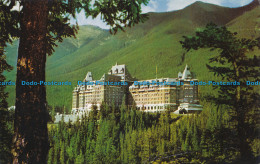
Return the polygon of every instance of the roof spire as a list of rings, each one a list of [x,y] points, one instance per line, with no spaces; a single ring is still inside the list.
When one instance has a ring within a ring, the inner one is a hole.
[[[93,80],[92,73],[89,71],[86,76],[85,79],[85,81],[92,81]]]
[[[184,70],[182,75],[182,79],[192,78],[191,77],[191,73],[190,73],[188,65],[186,63],[186,66]]]

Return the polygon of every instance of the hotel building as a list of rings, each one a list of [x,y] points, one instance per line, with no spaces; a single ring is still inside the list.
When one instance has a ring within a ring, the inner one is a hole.
[[[93,80],[92,73],[88,72],[84,80],[83,81],[82,85],[78,85],[73,92],[72,109],[72,113],[76,113],[83,114],[91,110],[94,104],[96,105],[99,111],[101,103],[103,102],[106,104],[111,106],[113,103],[118,108],[122,103],[124,97],[126,102],[128,102],[128,98],[129,92],[128,87],[134,80],[129,73],[125,65],[119,65],[115,64],[108,73],[103,75],[100,80]]]
[[[164,78],[141,81],[136,82],[129,87],[130,93],[131,91],[132,96],[137,108],[138,109],[150,112],[165,111],[167,108],[173,111],[177,110],[178,106],[183,103],[194,104],[199,104],[198,95],[198,85],[190,85],[190,81],[197,82],[197,79],[192,79],[191,74],[187,65],[184,70],[182,74],[180,71],[177,78]]]
[[[82,85],[78,85],[73,92],[72,113],[84,114],[92,109],[93,105],[96,105],[99,110],[101,105],[103,101],[106,104],[111,106],[113,104],[118,108],[122,103],[124,98],[127,105],[131,106],[135,104],[137,109],[149,112],[159,112],[168,109],[172,111],[176,111],[180,105],[187,104],[199,104],[198,95],[198,86],[189,84],[192,80],[193,82],[199,81],[196,79],[192,79],[192,75],[187,64],[182,74],[180,71],[177,78],[163,78],[139,81],[137,81],[133,78],[132,78],[125,65],[117,65],[117,64],[111,68],[107,74],[104,74],[100,80],[93,80],[92,73],[88,72],[84,80]],[[107,85],[112,83],[114,85]],[[92,85],[85,85],[90,84]]]

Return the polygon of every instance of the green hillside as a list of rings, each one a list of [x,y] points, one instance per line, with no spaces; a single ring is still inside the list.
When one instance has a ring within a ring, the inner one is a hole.
[[[200,80],[212,80],[216,79],[212,74],[208,72],[205,65],[210,57],[209,54],[216,53],[205,50],[191,52],[185,55],[179,42],[183,35],[191,35],[196,30],[200,29],[210,22],[213,22],[219,25],[227,25],[233,31],[237,31],[241,37],[255,38],[260,36],[259,25],[260,19],[260,8],[257,1],[246,6],[239,8],[228,8],[200,2],[195,3],[182,10],[164,13],[149,13],[149,20],[130,29],[126,29],[126,32],[120,32],[116,35],[110,35],[108,31],[92,26],[81,26],[76,39],[72,38],[65,39],[63,43],[59,43],[59,46],[55,50],[55,54],[47,58],[47,81],[70,81],[74,84],[71,86],[47,86],[47,99],[49,104],[62,106],[63,105],[70,109],[71,107],[72,91],[75,86],[77,81],[83,79],[88,71],[92,72],[95,79],[99,79],[103,73],[108,72],[109,68],[117,62],[120,64],[126,64],[130,73],[135,77],[139,79],[146,79],[155,78],[156,65],[158,68],[158,77],[177,77],[177,73],[183,70],[186,64],[190,65],[192,73]],[[14,45],[7,47],[7,61],[15,67],[18,41]],[[13,105],[15,100],[14,87],[7,87],[10,93],[9,100],[9,106]],[[208,87],[201,86],[200,91],[200,95],[213,91]],[[7,75],[8,79],[15,80],[15,69]]]

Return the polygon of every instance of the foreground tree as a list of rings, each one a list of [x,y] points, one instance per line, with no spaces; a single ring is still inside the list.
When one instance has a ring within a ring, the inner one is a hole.
[[[255,130],[250,130],[257,123],[251,115],[254,114],[253,110],[258,110],[258,103],[259,97],[252,85],[248,85],[247,81],[259,81],[259,58],[255,55],[249,54],[248,52],[260,47],[260,39],[249,39],[236,37],[237,33],[229,32],[226,27],[219,27],[212,23],[207,25],[203,31],[196,32],[196,36],[192,37],[184,36],[184,41],[181,41],[182,47],[188,51],[192,50],[197,50],[201,48],[208,48],[212,50],[218,50],[220,53],[214,56],[210,59],[210,63],[217,63],[217,66],[207,65],[207,68],[216,75],[221,77],[224,82],[237,82],[237,85],[218,85],[217,87],[219,92],[218,97],[210,97],[218,104],[222,104],[227,106],[232,110],[231,114],[232,116],[231,121],[235,127],[237,133],[238,143],[237,145],[242,159],[249,158],[251,154],[249,142],[252,136],[257,136]]]
[[[57,0],[53,1],[47,0],[0,0],[0,7],[6,9],[8,13],[18,13],[8,17],[3,17],[3,22],[11,22],[10,26],[16,26],[19,33],[11,33],[14,37],[17,34],[20,38],[17,65],[16,98],[15,123],[14,122],[15,134],[14,139],[15,145],[13,152],[14,158],[13,163],[46,163],[49,147],[47,127],[48,116],[46,98],[46,89],[44,85],[39,85],[40,81],[45,81],[45,72],[46,54],[50,55],[53,53],[56,41],[62,41],[64,37],[75,36],[78,26],[71,26],[68,21],[72,18],[76,18],[76,13],[84,9],[86,16],[90,16],[97,17],[100,13],[102,18],[111,28],[110,32],[115,34],[120,29],[127,26],[130,27],[145,20],[147,16],[141,14],[141,4],[147,5],[149,0],[131,0],[133,1],[124,0],[120,1],[116,0],[94,0],[91,6],[91,0]],[[20,12],[11,10],[20,1]],[[37,85],[22,85],[22,81],[29,82],[35,81]],[[7,12],[2,9],[1,14]]]
[[[45,160],[49,149],[47,123],[48,117],[45,86],[37,85],[22,85],[22,81],[30,82],[34,81],[36,82],[45,81],[45,70],[46,54],[47,40],[46,36],[47,32],[48,14],[48,0],[42,0],[40,1],[23,1],[21,6],[23,6],[20,23],[21,27],[20,40],[18,52],[17,69],[16,92],[16,107],[14,127],[15,127],[15,134],[14,139],[15,143],[14,154],[14,163],[37,163]]]

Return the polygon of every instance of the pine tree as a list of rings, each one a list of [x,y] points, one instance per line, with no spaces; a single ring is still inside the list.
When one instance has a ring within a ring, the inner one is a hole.
[[[153,143],[150,143],[150,136],[151,138],[150,133],[151,132],[148,128],[148,130],[144,130],[141,134],[141,139],[139,141],[138,145],[140,145],[141,146],[140,157],[143,162],[149,159],[150,155],[150,145]]]
[[[260,38],[256,39],[249,39],[236,37],[237,33],[229,32],[226,27],[219,27],[213,23],[207,25],[203,31],[198,31],[194,37],[184,37],[184,41],[181,41],[182,47],[188,51],[192,49],[196,50],[202,48],[209,48],[212,50],[219,49],[220,54],[212,57],[209,63],[217,63],[217,66],[207,65],[207,68],[216,75],[221,77],[225,82],[237,82],[237,85],[218,85],[219,93],[217,97],[207,98],[218,104],[226,105],[232,109],[232,122],[236,125],[237,137],[239,140],[238,145],[241,159],[246,159],[251,157],[251,152],[248,141],[248,137],[250,137],[249,131],[248,120],[252,118],[249,114],[250,110],[257,108],[256,104],[259,99],[259,94],[254,92],[254,87],[247,85],[247,80],[258,81],[259,79],[258,73],[259,71],[259,59],[255,54],[254,56],[248,55],[248,52],[260,47]]]
[[[6,62],[5,50],[4,50],[7,45],[7,43],[12,44],[13,40],[18,36],[18,30],[19,28],[17,23],[18,19],[18,15],[17,11],[11,11],[10,9],[15,5],[14,2],[10,3],[9,6],[5,5],[3,1],[1,1],[0,4],[0,82],[4,82],[7,80],[6,79],[3,73],[5,71],[9,71],[13,68]],[[11,130],[8,126],[8,124],[12,124],[12,121],[10,116],[10,112],[8,110],[8,105],[6,100],[9,94],[5,92],[6,85],[0,85],[0,148],[0,163],[11,163],[12,155],[11,156],[12,134]]]
[[[5,85],[0,85],[0,148],[1,146],[0,153],[0,163],[10,163],[12,158],[11,152],[12,140],[12,135],[13,135],[11,130],[13,130],[7,125],[12,125],[12,121],[10,113],[7,108],[8,108],[6,99],[8,95],[4,90],[5,89]],[[6,80],[2,74],[2,72],[4,68],[0,68],[0,81],[3,82]],[[1,55],[0,57],[0,62],[2,63],[1,59],[2,57]]]
[[[187,133],[184,145],[184,151],[190,151],[191,149],[191,128],[188,128],[187,131]]]
[[[66,159],[65,158],[65,146],[63,142],[61,145],[60,156],[59,160],[61,164],[65,164]]]
[[[84,164],[85,163],[84,160],[84,156],[81,150],[78,156],[77,154],[77,156],[75,162],[77,164]]]
[[[90,121],[96,123],[96,122],[98,118],[98,112],[97,107],[98,109],[97,104],[96,106],[95,104],[91,106],[91,110],[89,116],[90,114]]]
[[[131,134],[128,134],[130,139],[129,138],[128,145],[128,162],[131,163],[140,163],[140,159],[138,155],[139,151],[139,146],[137,144],[138,137],[138,133],[135,129]],[[126,140],[128,137],[127,135]]]
[[[100,119],[106,119],[107,117],[106,106],[107,106],[103,100],[100,107]]]
[[[47,163],[50,164],[55,163],[53,162],[54,158],[54,148],[52,148],[49,150],[48,159]]]
[[[196,125],[193,127],[192,140],[192,146],[194,151],[199,151],[200,149],[199,144],[200,146],[199,139],[198,129]]]
[[[126,111],[127,109],[125,101],[125,97],[124,95],[123,101],[120,107],[120,131],[123,132],[125,128],[126,120]]]

